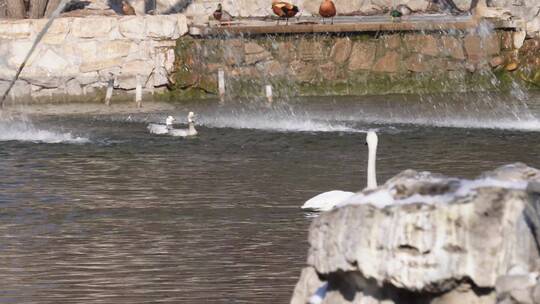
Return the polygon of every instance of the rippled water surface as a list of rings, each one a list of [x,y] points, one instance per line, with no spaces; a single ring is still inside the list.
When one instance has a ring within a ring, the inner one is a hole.
[[[213,103],[180,104],[173,113],[97,116],[40,117],[28,122],[4,120],[0,124],[0,303],[284,303],[288,301],[301,268],[305,263],[307,248],[307,231],[311,217],[299,209],[305,200],[318,193],[332,189],[361,190],[365,182],[367,150],[364,144],[365,130],[375,128],[379,131],[378,176],[380,182],[408,168],[468,177],[506,163],[520,161],[540,168],[540,123],[537,118],[538,96],[532,95],[527,108],[520,103],[479,102],[473,97],[458,101],[439,102],[444,96],[409,100],[402,97],[293,100],[286,104],[268,108],[245,104],[219,106]],[[200,136],[191,140],[150,134],[146,129],[147,123],[160,121],[170,114],[182,121],[189,110],[197,111]],[[507,101],[514,97],[500,97]]]

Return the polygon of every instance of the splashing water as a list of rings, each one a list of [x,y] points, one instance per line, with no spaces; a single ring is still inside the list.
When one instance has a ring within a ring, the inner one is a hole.
[[[365,132],[365,130],[356,129],[345,124],[321,119],[315,119],[302,115],[275,115],[271,115],[259,113],[250,113],[249,115],[245,114],[226,114],[217,116],[205,117],[200,124],[211,127],[245,129],[254,129],[287,132],[353,132]]]
[[[492,22],[484,20],[483,20],[479,22],[478,26],[470,31],[471,32],[478,35],[482,38],[484,38],[488,37],[494,33],[495,33],[495,27]]]
[[[540,131],[540,120],[531,117],[529,118],[521,118],[517,117],[513,118],[498,118],[478,120],[472,117],[456,117],[447,116],[435,117],[405,116],[407,115],[390,117],[376,114],[365,119],[365,122],[369,123],[384,124],[406,124],[426,126],[462,128],[479,129],[496,129],[509,130],[532,131]]]
[[[408,125],[480,129],[494,129],[528,131],[540,132],[540,110],[536,104],[539,96],[532,94],[530,104],[520,101],[512,95],[489,95],[481,94],[461,94],[458,99],[448,95],[416,96],[374,96],[352,97],[315,97],[294,99],[287,103],[270,107],[254,103],[229,103],[217,107],[211,104],[184,104],[173,112],[162,112],[151,114],[130,116],[129,122],[150,123],[162,123],[167,115],[174,115],[180,123],[186,123],[185,117],[189,111],[195,111],[198,115],[197,125],[209,128],[225,128],[262,130],[278,132],[328,132],[363,133],[370,129],[393,133],[404,131],[399,125]],[[108,119],[126,121],[125,116],[110,116]]]
[[[40,129],[35,127],[32,123],[25,121],[20,121],[4,120],[0,122],[0,141],[22,141],[29,142],[52,143],[63,143],[80,144],[89,142],[89,139],[72,135],[71,132],[63,133]]]
[[[519,83],[514,80],[512,80],[511,88],[510,93],[513,97],[522,102],[523,102],[529,99],[529,96],[526,89],[523,88]]]
[[[203,107],[196,105],[188,108],[196,113],[199,116],[195,124],[211,128],[225,128],[262,130],[282,132],[337,132],[358,133],[367,132],[363,129],[354,127],[354,123],[349,123],[341,122],[330,116],[321,115],[309,109],[309,105],[303,105],[299,107],[293,106],[289,104],[284,104],[271,107],[267,107],[260,103],[247,104],[237,103],[219,107]],[[185,112],[177,112],[173,114],[169,113],[165,115],[165,113],[155,114],[141,119],[141,117],[134,117],[132,121],[145,122],[149,122],[152,127],[156,123],[161,123],[167,115],[171,114],[181,123],[186,123]]]
[[[199,108],[195,110],[200,116],[198,123],[208,127],[254,129],[289,132],[362,132],[373,127],[386,129],[394,124],[483,129],[500,129],[530,131],[540,131],[540,111],[534,107],[539,96],[532,94],[531,109],[527,103],[511,95],[489,95],[480,93],[478,94],[461,94],[461,96],[436,95],[430,96],[376,96],[331,98],[310,98],[307,102],[297,99],[290,102],[285,106],[269,108],[254,107],[244,104],[229,104],[219,109]],[[520,94],[517,87],[515,94]]]

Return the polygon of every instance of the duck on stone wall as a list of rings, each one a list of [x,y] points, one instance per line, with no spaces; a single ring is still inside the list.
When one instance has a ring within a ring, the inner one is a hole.
[[[122,13],[125,15],[136,15],[135,10],[131,4],[126,0],[122,0]]]
[[[332,18],[331,20],[331,24],[333,24],[333,17],[336,16],[337,11],[334,2],[331,0],[323,0],[323,1],[320,6],[319,11],[319,15],[323,18],[323,22],[324,24],[325,18]]]
[[[215,11],[214,10],[213,16],[216,21],[224,22],[228,22],[233,20],[233,18],[231,14],[224,10],[223,9],[221,3],[220,3]]]
[[[390,12],[390,17],[391,15],[392,22],[400,21],[403,14],[398,10],[396,9],[392,9]]]
[[[400,4],[395,8],[390,11],[390,15],[392,19],[393,22],[398,21],[400,21],[402,16],[407,16],[412,14],[413,10],[406,5],[402,4]]]
[[[293,17],[299,12],[299,8],[297,6],[287,2],[275,0],[272,0],[272,9],[275,14],[279,17],[281,18],[285,18],[287,22],[286,24],[288,24],[288,19]],[[279,21],[278,19],[278,23],[279,25]]]

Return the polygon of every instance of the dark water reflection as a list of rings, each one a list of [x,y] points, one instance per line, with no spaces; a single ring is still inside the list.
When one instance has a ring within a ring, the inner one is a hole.
[[[214,108],[201,105],[194,106],[201,115],[200,136],[192,141],[148,134],[142,116],[126,123],[126,117],[97,117],[45,118],[36,123],[39,127],[71,130],[90,138],[90,142],[81,144],[50,144],[15,141],[0,142],[0,274],[0,303],[268,303],[288,302],[307,252],[307,229],[311,220],[298,208],[306,199],[320,192],[333,189],[358,190],[365,184],[366,152],[363,133],[345,132],[283,132],[247,129],[217,128]],[[540,137],[536,131],[448,128],[412,125],[395,125],[354,122],[347,118],[347,125],[356,130],[378,127],[380,131],[380,146],[378,158],[378,174],[380,182],[407,168],[426,170],[467,177],[509,162],[521,161],[540,168]],[[177,115],[184,115],[185,109],[180,107]]]

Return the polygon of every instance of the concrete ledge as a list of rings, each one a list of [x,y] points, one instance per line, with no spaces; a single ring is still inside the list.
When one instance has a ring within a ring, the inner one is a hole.
[[[327,20],[327,24],[320,23],[322,19],[310,17],[297,20],[293,18],[289,20],[289,24],[285,25],[283,20],[277,25],[277,19],[267,20],[242,20],[225,24],[215,24],[208,27],[202,26],[192,26],[197,28],[197,32],[202,36],[241,34],[257,35],[258,34],[286,34],[309,33],[346,33],[369,32],[388,32],[411,31],[435,31],[466,30],[478,27],[482,21],[469,16],[425,15],[420,16],[409,16],[394,21],[388,16],[360,16],[348,17],[342,16],[334,18],[334,24],[328,24],[331,21]],[[496,29],[520,29],[525,27],[524,21],[509,21],[494,19],[483,19]]]

